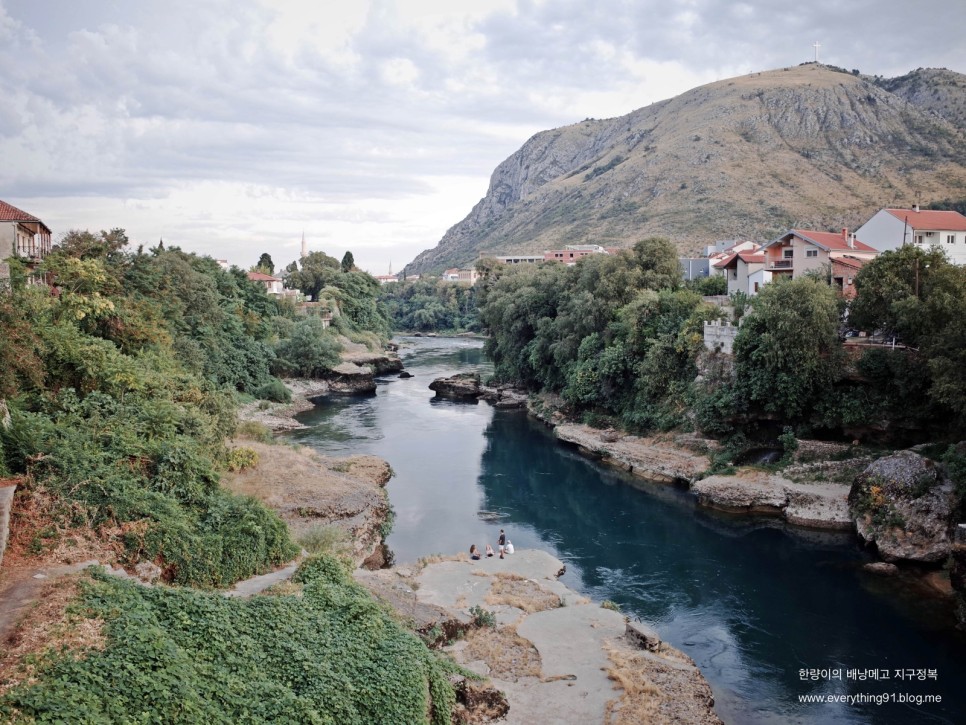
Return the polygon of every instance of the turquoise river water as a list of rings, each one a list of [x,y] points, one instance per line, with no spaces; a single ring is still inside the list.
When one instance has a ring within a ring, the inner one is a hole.
[[[370,453],[388,460],[396,474],[387,487],[397,517],[388,544],[398,564],[434,553],[452,553],[496,541],[501,526],[517,548],[538,547],[550,551],[568,566],[563,582],[592,598],[617,602],[624,613],[653,625],[666,640],[692,657],[713,687],[718,715],[727,723],[966,723],[966,641],[953,631],[950,606],[897,581],[881,579],[860,570],[869,559],[850,535],[830,535],[784,527],[774,521],[722,516],[696,508],[688,492],[629,477],[587,459],[556,441],[546,427],[519,411],[499,411],[488,405],[437,400],[427,386],[433,379],[460,371],[490,372],[480,341],[442,338],[403,338],[400,354],[413,378],[382,377],[375,396],[329,399],[299,418],[310,427],[287,437],[331,455]],[[887,672],[888,679],[869,679],[868,671]],[[840,701],[815,703],[816,696]]]

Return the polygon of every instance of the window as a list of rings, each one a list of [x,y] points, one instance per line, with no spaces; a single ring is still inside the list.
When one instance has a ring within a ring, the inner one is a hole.
[[[791,259],[793,258],[794,250],[792,249],[784,249],[783,252],[783,258],[786,259]]]
[[[919,244],[923,244],[924,240],[924,239],[923,235],[916,235],[916,243]]]
[[[949,236],[948,234],[946,240],[947,244],[954,244],[955,242],[955,234],[950,234]]]
[[[818,257],[818,250],[816,249],[808,249],[805,256],[808,258],[814,258]]]

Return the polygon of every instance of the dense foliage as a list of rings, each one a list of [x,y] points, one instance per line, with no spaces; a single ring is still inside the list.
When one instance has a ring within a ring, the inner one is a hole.
[[[320,302],[327,311],[339,314],[346,319],[354,330],[366,330],[382,335],[388,335],[390,326],[388,315],[379,299],[380,285],[372,276],[355,268],[351,253],[347,252],[342,263],[322,252],[312,252],[298,262],[293,262],[286,268],[285,285],[290,288],[296,288],[316,302]]]
[[[231,495],[218,486],[219,470],[227,464],[223,440],[234,432],[236,392],[284,402],[289,394],[274,374],[322,375],[339,362],[339,334],[364,335],[386,328],[378,309],[374,279],[355,271],[344,273],[336,262],[331,280],[344,314],[328,330],[317,315],[297,314],[293,305],[270,295],[240,269],[224,270],[212,259],[160,247],[127,254],[124,231],[69,232],[40,268],[55,286],[24,285],[19,279],[0,302],[0,397],[8,400],[12,426],[0,430],[0,473],[29,474],[27,488],[46,491],[62,503],[63,524],[122,530],[129,561],[145,559],[160,563],[168,581],[222,587],[290,558],[296,551],[278,517],[253,501]]]
[[[226,272],[213,262],[174,249],[122,254],[123,234],[116,230],[106,234],[70,233],[42,267],[55,284],[54,293],[42,286],[18,287],[0,299],[4,368],[0,383],[11,413],[11,427],[0,431],[3,467],[12,473],[29,475],[24,491],[43,490],[62,502],[62,524],[120,529],[130,562],[146,559],[160,562],[169,581],[220,587],[291,558],[295,550],[279,517],[251,500],[233,496],[218,486],[218,471],[226,456],[222,440],[234,430],[234,391],[252,392],[272,383],[273,343],[269,315],[280,313],[277,304],[240,272]]]
[[[732,297],[732,316],[743,318],[731,358],[703,351],[703,323],[724,315],[698,293],[717,290],[709,284],[680,286],[674,250],[663,240],[651,239],[615,256],[593,255],[568,268],[558,265],[490,266],[479,290],[480,312],[497,378],[535,390],[556,392],[589,421],[615,420],[634,430],[696,426],[714,436],[776,436],[790,426],[800,434],[868,438],[889,442],[910,443],[925,440],[955,440],[966,434],[966,270],[948,263],[941,252],[910,248],[884,254],[863,268],[855,280],[858,295],[849,308],[821,278],[807,276],[766,285],[756,297]],[[895,349],[871,346],[842,347],[840,335],[845,317],[851,326],[879,332],[906,344]]]
[[[652,237],[617,255],[591,255],[570,267],[557,264],[492,267],[480,285],[481,320],[491,335],[486,344],[498,378],[514,381],[530,389],[558,392],[578,408],[620,417],[625,425],[635,428],[668,428],[682,423],[687,409],[686,395],[688,384],[696,375],[695,358],[701,347],[702,322],[719,314],[696,293],[682,289],[676,251],[667,240]]]
[[[302,595],[258,596],[244,601],[185,589],[149,588],[95,573],[77,607],[82,616],[105,621],[106,648],[86,652],[82,658],[55,657],[43,663],[40,683],[10,691],[0,701],[0,712],[15,722],[104,722],[241,723],[290,722],[341,725],[380,723],[419,723],[448,724],[455,697],[447,676],[454,667],[425,648],[416,636],[404,630],[335,560],[322,556],[305,561],[294,578],[303,584]]]
[[[462,332],[479,330],[476,288],[466,284],[428,277],[415,280],[390,283],[383,286],[380,297],[388,312],[393,329],[404,331]]]

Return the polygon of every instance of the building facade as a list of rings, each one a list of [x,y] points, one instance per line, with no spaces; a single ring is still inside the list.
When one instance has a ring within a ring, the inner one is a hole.
[[[910,209],[888,208],[880,210],[856,231],[856,235],[880,252],[894,250],[908,244],[920,246],[930,245],[942,249],[951,262],[958,265],[966,265],[966,216],[954,211],[920,210],[917,205]]]

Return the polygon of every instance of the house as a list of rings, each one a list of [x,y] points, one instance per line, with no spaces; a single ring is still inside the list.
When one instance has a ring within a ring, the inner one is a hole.
[[[959,265],[966,265],[966,216],[954,211],[921,210],[917,204],[910,209],[886,208],[879,211],[857,230],[856,234],[879,251],[895,250],[906,244],[915,244],[921,246],[928,244],[942,248],[950,262]]]
[[[498,256],[493,257],[498,263],[511,265],[516,264],[530,264],[541,263],[545,260],[544,255],[520,255]],[[481,258],[488,256],[481,253]]]
[[[457,277],[458,281],[471,285],[475,285],[480,276],[477,270],[475,269],[459,269]]]
[[[566,245],[564,249],[560,250],[548,250],[544,252],[543,261],[556,261],[561,262],[569,266],[574,265],[578,259],[594,254],[610,254],[618,250],[611,250],[595,244],[587,245]]]
[[[728,246],[722,249],[718,248],[726,242],[719,242],[713,247],[709,246],[706,251],[709,262],[709,275],[715,275],[723,274],[723,270],[716,264],[727,260],[733,255],[740,252],[756,252],[760,245],[754,242],[745,240],[747,241],[737,241],[727,242]]]
[[[451,268],[444,271],[441,278],[445,281],[458,281],[460,277],[460,268]]]
[[[51,250],[51,230],[39,219],[5,202],[0,201],[0,261],[16,256],[22,258],[30,265],[38,264]]]
[[[762,246],[761,251],[765,257],[763,271],[769,273],[772,278],[783,276],[797,278],[810,271],[823,269],[826,265],[830,265],[830,283],[836,285],[846,297],[854,296],[854,290],[850,290],[855,269],[878,255],[878,250],[861,241],[844,229],[839,233],[794,229]]]
[[[391,282],[395,282],[399,281],[397,276],[389,274],[390,275],[374,275],[374,278],[381,284],[387,284]]]
[[[760,252],[752,251],[739,251],[714,265],[719,271],[724,273],[727,279],[729,295],[740,292],[750,295],[756,294],[761,285],[765,283],[763,279],[752,278],[756,273],[764,270],[765,262],[765,255]]]
[[[711,270],[710,260],[706,257],[698,258],[692,258],[687,257],[683,258],[679,258],[679,262],[684,280],[689,281],[710,276]]]
[[[249,280],[262,284],[268,294],[275,295],[283,295],[285,292],[282,279],[277,277],[260,272],[249,272],[247,276]]]

